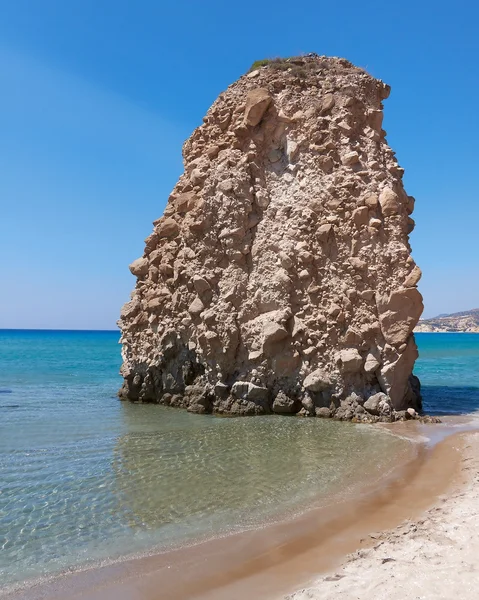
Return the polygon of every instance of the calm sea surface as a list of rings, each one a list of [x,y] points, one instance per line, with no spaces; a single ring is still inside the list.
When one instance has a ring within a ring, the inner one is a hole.
[[[95,562],[171,546],[256,525],[279,514],[298,512],[334,493],[351,491],[357,481],[388,470],[407,442],[371,427],[314,419],[302,419],[272,416],[232,419],[193,415],[181,410],[119,402],[115,395],[121,382],[118,373],[120,361],[118,332],[0,331],[0,588]],[[421,355],[416,371],[422,380],[426,410],[438,413],[467,413],[479,409],[479,334],[418,334],[417,339]]]

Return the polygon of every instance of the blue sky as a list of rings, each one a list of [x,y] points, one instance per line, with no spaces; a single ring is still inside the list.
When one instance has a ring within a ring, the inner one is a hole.
[[[474,2],[324,2],[307,0],[300,3],[243,1],[238,3],[205,0],[166,2],[119,0],[2,0],[0,27],[0,150],[1,262],[0,327],[38,328],[114,328],[121,306],[135,283],[126,266],[143,252],[143,239],[148,235],[182,169],[181,146],[219,93],[249,68],[254,59],[312,52],[345,57],[393,86],[386,104],[384,125],[389,141],[406,172],[404,180],[408,193],[416,196],[416,229],[411,238],[414,256],[424,273],[420,287],[425,299],[425,317],[479,306],[478,232],[479,212],[477,173],[479,126],[477,99],[479,94],[477,25],[479,10]]]

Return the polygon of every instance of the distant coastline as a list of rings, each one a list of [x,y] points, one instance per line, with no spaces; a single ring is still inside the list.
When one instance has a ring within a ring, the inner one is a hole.
[[[420,320],[414,331],[416,333],[479,333],[479,309],[473,309],[471,310],[450,314],[440,315],[433,318]]]
[[[436,333],[458,334],[478,334],[479,332],[479,331],[457,330],[428,330],[419,328],[415,328],[413,333],[431,333],[438,334]]]

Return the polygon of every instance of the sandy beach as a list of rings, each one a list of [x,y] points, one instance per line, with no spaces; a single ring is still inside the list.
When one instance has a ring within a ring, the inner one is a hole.
[[[471,600],[478,597],[479,581],[479,566],[477,558],[479,553],[479,438],[478,433],[466,435],[459,477],[450,491],[439,497],[436,503],[418,518],[403,522],[393,530],[370,534],[364,542],[373,546],[353,552],[340,567],[320,577],[305,589],[286,596],[287,600],[330,600],[386,599],[395,600],[452,599]]]
[[[479,547],[478,526],[475,522],[479,513],[479,435],[465,432],[450,435],[405,465],[388,484],[357,500],[325,510],[311,511],[294,520],[261,529],[227,537],[162,555],[154,555],[64,576],[34,587],[4,596],[17,600],[84,598],[92,600],[163,600],[170,599],[233,600],[247,597],[267,599],[309,600],[318,598],[453,598],[452,590],[464,589],[459,598],[476,598],[472,585],[479,581],[474,564],[475,554]],[[458,428],[430,426],[417,429],[412,422],[404,425],[403,434],[441,436]]]

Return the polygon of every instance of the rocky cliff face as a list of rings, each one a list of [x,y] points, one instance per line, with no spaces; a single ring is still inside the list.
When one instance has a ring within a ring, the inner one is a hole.
[[[121,312],[124,384],[119,396],[135,401],[155,402],[184,407],[191,411],[230,414],[292,413],[371,420],[399,418],[407,407],[419,407],[418,382],[411,375],[417,351],[412,332],[423,310],[421,295],[416,288],[421,272],[412,259],[407,235],[412,231],[414,199],[403,190],[402,171],[384,137],[382,103],[390,88],[345,60],[314,56],[272,62],[240,78],[219,96],[183,148],[185,171],[170,196],[163,216],[154,222],[154,232],[147,238],[144,255],[129,266],[137,279],[136,288]]]

